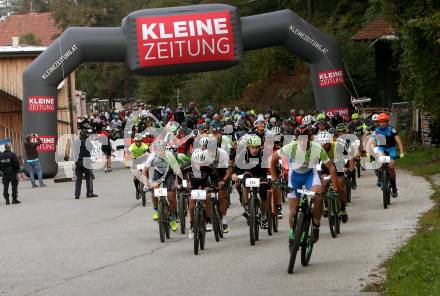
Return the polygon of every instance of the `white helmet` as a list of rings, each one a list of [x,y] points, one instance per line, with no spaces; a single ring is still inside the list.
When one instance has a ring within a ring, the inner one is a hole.
[[[204,146],[208,145],[209,141],[209,138],[207,137],[201,137],[199,141],[200,145]]]
[[[206,152],[204,152],[208,150],[195,149],[192,154],[192,158],[191,156],[192,161],[196,163],[197,164],[201,165],[202,164],[206,161],[207,157]]]
[[[142,141],[143,137],[141,133],[136,133],[134,139],[136,141]]]
[[[275,135],[277,135],[281,134],[281,128],[278,126],[274,126],[271,130],[271,132]]]
[[[308,125],[311,124],[313,119],[311,115],[309,115],[305,116],[302,120],[302,124],[304,125]]]
[[[378,121],[379,115],[377,114],[373,114],[372,117],[373,122],[374,121]]]
[[[315,141],[322,145],[326,144],[331,142],[334,136],[327,131],[322,131],[317,134],[315,138]]]

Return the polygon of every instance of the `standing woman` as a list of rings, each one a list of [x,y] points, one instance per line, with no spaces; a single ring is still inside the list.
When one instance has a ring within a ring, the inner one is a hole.
[[[43,181],[42,170],[41,165],[38,158],[38,151],[37,149],[42,143],[41,139],[39,138],[37,134],[32,134],[27,136],[24,146],[27,160],[26,161],[29,170],[30,178],[32,184],[32,188],[39,187],[35,183],[35,174],[37,174],[39,181],[40,187],[46,187]]]

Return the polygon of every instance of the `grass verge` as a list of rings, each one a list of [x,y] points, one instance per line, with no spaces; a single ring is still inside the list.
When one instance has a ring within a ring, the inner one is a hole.
[[[412,172],[416,175],[422,176],[432,183],[435,192],[432,198],[435,202],[435,206],[421,217],[419,221],[419,227],[415,235],[398,251],[384,264],[386,271],[386,280],[382,283],[376,283],[368,285],[365,290],[369,291],[380,292],[384,295],[421,295],[425,296],[430,295],[440,295],[440,187],[434,184],[432,176],[440,173],[440,148],[422,148],[412,152],[408,153],[405,158],[398,161],[398,167],[406,169]]]

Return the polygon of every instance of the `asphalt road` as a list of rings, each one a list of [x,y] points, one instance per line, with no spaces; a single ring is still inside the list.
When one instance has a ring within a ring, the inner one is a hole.
[[[212,233],[208,234],[205,251],[194,257],[192,241],[178,232],[171,234],[172,238],[164,244],[160,243],[157,224],[152,221],[152,207],[142,208],[139,201],[135,201],[131,173],[127,168],[107,174],[97,172],[94,186],[99,198],[73,200],[73,183],[55,183],[48,181],[48,188],[31,189],[29,182],[20,184],[19,194],[23,204],[11,206],[0,205],[0,295],[181,295],[290,295],[300,293],[304,295],[357,295],[368,279],[369,274],[415,231],[417,217],[432,206],[429,196],[432,192],[428,183],[421,178],[411,176],[401,170],[398,175],[399,198],[393,199],[390,208],[384,211],[381,201],[380,189],[375,186],[375,176],[364,172],[349,208],[349,222],[341,226],[341,235],[336,239],[331,238],[327,222],[323,220],[320,240],[315,246],[309,267],[302,267],[297,260],[294,274],[290,275],[286,272],[288,261],[287,232],[287,219],[281,220],[280,231],[270,238],[265,231],[255,246],[250,247],[247,227],[242,216],[238,201],[234,198],[229,214],[231,232],[220,242],[216,244]]]

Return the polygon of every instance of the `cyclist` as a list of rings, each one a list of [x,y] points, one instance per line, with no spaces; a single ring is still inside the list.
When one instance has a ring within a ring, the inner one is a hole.
[[[143,138],[142,134],[138,133],[137,133],[134,138],[134,143],[129,146],[128,150],[132,153],[133,157],[133,159],[138,159],[142,157],[147,152],[149,147],[144,143],[142,142]],[[139,199],[140,197],[140,193],[138,189],[140,180],[139,182],[138,176],[134,175],[134,183],[136,190],[136,198]]]
[[[246,145],[247,147],[243,154],[238,155],[239,161],[246,166],[243,170],[243,181],[245,182],[247,178],[259,178],[262,180],[260,182],[259,193],[261,200],[261,211],[263,216],[262,219],[262,228],[267,230],[268,224],[266,215],[267,209],[267,191],[270,189],[267,182],[267,169],[262,167],[263,159],[263,154],[262,143],[261,138],[257,135],[249,135]],[[248,201],[249,197],[249,188],[245,187],[243,190],[243,205],[244,209],[243,216],[247,219],[249,215],[247,208]],[[252,166],[251,168],[247,168],[248,166]],[[254,163],[250,162],[256,160]]]
[[[182,169],[182,175],[187,176],[188,178],[190,190],[201,189],[208,190],[212,188],[215,189],[219,179],[216,169],[212,165],[212,159],[209,155],[208,150],[195,149],[191,157],[191,164]],[[208,197],[205,202],[206,216],[206,231],[212,231],[211,217],[212,215],[212,205],[211,201]],[[189,203],[189,214],[190,226],[189,239],[192,239],[194,235],[193,231],[194,211],[196,202],[190,198]]]
[[[398,196],[396,184],[396,171],[395,173],[396,161],[394,161],[398,158],[397,149],[397,144],[400,152],[400,158],[404,158],[404,150],[402,142],[395,128],[389,125],[389,115],[385,113],[381,113],[378,117],[379,127],[376,128],[374,133],[377,135],[381,135],[385,137],[385,143],[376,142],[377,147],[380,155],[384,155],[386,154],[390,156],[391,160],[389,165],[390,171],[391,196],[395,198]]]
[[[219,183],[218,184],[219,191],[220,209],[222,215],[223,233],[229,233],[229,228],[226,216],[227,216],[228,203],[227,198],[227,191],[230,185],[233,168],[233,162],[236,155],[232,154],[228,155],[228,152],[224,149],[217,146],[214,153],[210,155],[214,158],[213,166],[217,171]],[[213,131],[216,138],[221,140],[221,129],[216,127]],[[211,148],[207,150],[211,152]]]
[[[362,136],[363,132],[364,129],[366,128],[358,113],[354,113],[351,117],[352,121],[349,122],[348,127],[349,132],[356,134],[358,137]]]
[[[294,236],[293,229],[293,218],[295,217],[300,196],[300,194],[295,190],[300,189],[304,186],[309,190],[319,193],[315,196],[314,201],[315,206],[313,212],[314,218],[312,222],[312,242],[317,242],[319,238],[319,231],[322,208],[322,191],[320,178],[316,170],[316,165],[320,159],[330,172],[334,188],[337,188],[336,180],[337,180],[336,170],[324,149],[317,143],[312,140],[312,135],[311,128],[306,125],[302,125],[295,131],[295,136],[298,140],[292,142],[273,154],[271,162],[270,172],[273,180],[278,180],[276,167],[281,157],[286,157],[289,163],[289,168],[288,187],[296,191],[286,195],[289,199],[289,215],[290,231],[289,236],[292,241]]]
[[[344,172],[337,172],[337,187],[333,189],[338,193],[340,199],[341,205],[340,213],[339,214],[344,224],[348,221],[348,215],[346,211],[346,200],[345,187]],[[326,131],[317,134],[316,138],[316,142],[322,145],[323,149],[327,152],[328,157],[332,160],[334,166],[334,161],[336,149],[336,142],[333,141],[333,135]],[[330,185],[329,181],[322,180],[322,192],[327,192]],[[326,166],[322,166],[321,177],[329,176],[330,173]],[[324,212],[324,216],[327,216],[328,209],[325,206]]]
[[[151,188],[158,188],[162,182],[167,188],[167,196],[170,208],[170,226],[173,232],[177,230],[177,217],[176,213],[177,205],[176,197],[175,176],[174,171],[178,170],[178,163],[174,156],[169,150],[165,148],[165,144],[163,140],[154,140],[152,147],[152,152],[146,160],[144,168],[144,176],[150,180]],[[153,214],[153,220],[158,221],[158,199],[153,193],[152,197],[154,213]],[[151,168],[152,172],[149,172]]]

